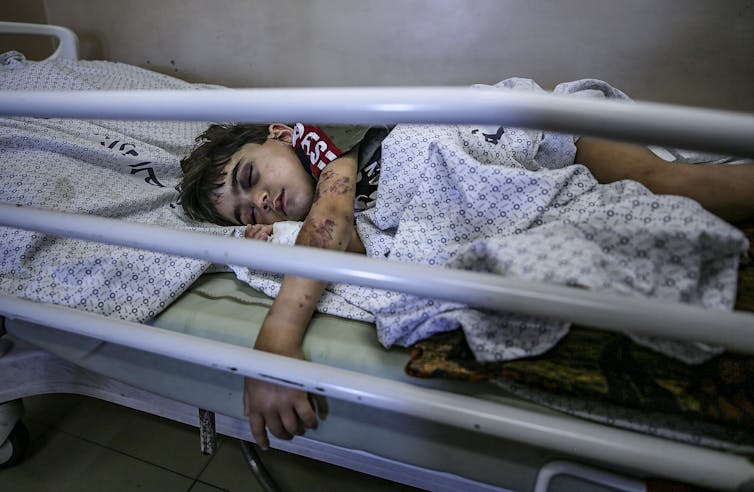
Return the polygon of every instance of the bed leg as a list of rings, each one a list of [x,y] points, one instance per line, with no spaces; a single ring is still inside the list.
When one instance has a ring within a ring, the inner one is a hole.
[[[200,440],[201,452],[206,455],[213,455],[217,448],[217,439],[215,423],[215,416],[214,412],[208,411],[203,409],[199,409],[199,422]]]
[[[239,440],[243,454],[252,473],[264,492],[278,492],[280,490],[269,473],[266,469],[259,455],[256,450],[256,445],[242,440]]]

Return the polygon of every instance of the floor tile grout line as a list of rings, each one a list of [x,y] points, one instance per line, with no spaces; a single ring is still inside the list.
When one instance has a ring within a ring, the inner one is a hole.
[[[205,465],[198,474],[192,485],[190,486],[189,491],[190,492],[191,488],[198,483],[201,483],[205,485],[211,486],[216,488],[227,492],[227,489],[212,483],[201,480],[200,478],[216,457],[222,447],[223,448],[226,444],[226,440],[226,438],[219,439],[220,442],[215,451]]]
[[[209,457],[206,464],[202,468],[199,472],[196,478],[198,480],[204,472],[215,459],[217,455],[225,444],[225,440],[219,439],[219,444],[213,453]]]
[[[192,484],[189,487],[189,491],[198,483],[209,486],[227,492],[229,491],[225,488],[203,480],[199,478],[209,466],[214,459],[216,455],[226,443],[226,439],[221,439],[220,444],[215,452],[194,477],[185,474],[146,460],[106,445],[101,444],[86,437],[71,432],[61,428],[56,424],[49,423],[36,417],[24,416],[28,419],[44,425],[46,430],[34,439],[39,439],[44,436],[59,432],[100,448],[109,450],[124,456],[185,478],[192,480]],[[87,398],[96,403],[103,401],[96,398],[83,395],[63,393],[53,393],[52,395],[60,395],[81,397],[80,399],[65,411],[58,421],[58,423],[63,421],[67,415],[71,414],[75,409],[87,402]],[[131,411],[139,411],[128,407],[124,407]],[[38,412],[39,415],[45,412]]]
[[[207,462],[193,477],[159,464],[143,459],[107,445],[99,443],[89,438],[66,430],[58,426],[58,424],[49,424],[37,418],[33,419],[29,417],[30,419],[41,423],[48,427],[47,431],[39,435],[48,434],[57,431],[61,432],[71,437],[74,437],[88,443],[117,453],[122,455],[167,471],[192,480],[197,481],[214,457],[213,455]],[[61,422],[77,408],[87,403],[96,405],[103,403],[113,403],[84,395],[74,395],[82,397],[79,400],[64,412],[58,423]],[[139,410],[125,406],[114,404],[113,405],[124,408],[129,412],[142,412]],[[65,393],[54,394],[55,395],[69,395]],[[221,488],[211,484],[202,482],[217,488]],[[154,416],[160,419],[164,419],[162,417]]]
[[[230,489],[227,489],[218,485],[207,482],[200,480],[196,480],[188,487],[190,488],[186,491],[188,492],[192,492],[191,491],[195,485],[200,484],[215,488],[219,491],[226,492],[231,492]]]

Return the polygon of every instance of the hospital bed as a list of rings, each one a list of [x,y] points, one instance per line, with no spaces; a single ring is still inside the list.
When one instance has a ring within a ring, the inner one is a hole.
[[[211,453],[214,431],[246,441],[252,440],[240,408],[243,374],[302,388],[316,396],[321,427],[291,441],[272,440],[272,447],[429,490],[547,490],[557,475],[569,476],[559,486],[644,490],[645,480],[658,478],[729,490],[749,488],[754,478],[750,442],[733,442],[726,450],[631,431],[584,420],[515,397],[492,383],[410,378],[404,371],[410,350],[381,348],[372,324],[324,314],[315,315],[305,340],[306,363],[250,350],[271,299],[237,280],[231,272],[201,274],[179,297],[143,324],[7,295],[0,299],[5,334],[0,339],[0,402],[8,402],[0,408],[0,459],[19,460],[25,442],[20,398],[47,393],[76,393],[95,397],[199,427],[202,449]],[[107,91],[49,92],[0,94],[0,115],[44,118],[206,120],[301,120],[366,123],[429,122],[498,122],[504,114],[509,124],[545,128],[754,156],[754,120],[751,116],[653,105],[618,106],[607,103],[521,96],[496,98],[459,89],[417,90],[319,90],[315,99],[307,90],[229,91],[212,89],[199,92],[134,91],[118,105]],[[151,250],[223,264],[245,265],[267,271],[308,275],[334,282],[346,282],[452,300],[495,310],[504,302],[510,310],[561,317],[590,326],[704,341],[742,353],[754,354],[754,316],[740,312],[725,313],[562,287],[525,282],[478,273],[446,270],[439,277],[434,269],[316,250],[303,254],[285,247],[240,241],[195,230],[168,230],[149,224],[121,223],[113,219],[1,204],[0,215],[3,226]],[[2,30],[36,32],[60,37],[57,53],[38,65],[60,63],[75,67],[75,35],[61,28],[1,23]],[[126,155],[132,148],[103,136],[100,146]],[[345,102],[343,113],[322,115],[336,101]],[[203,124],[187,128],[181,150],[192,144],[185,136]],[[697,123],[702,119],[712,123],[703,132]],[[254,448],[245,447],[252,461]]]

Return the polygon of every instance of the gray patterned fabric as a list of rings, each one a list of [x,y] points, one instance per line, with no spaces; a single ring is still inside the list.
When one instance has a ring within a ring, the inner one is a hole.
[[[730,309],[735,293],[735,274],[739,256],[748,247],[742,234],[684,198],[653,196],[637,183],[625,182],[599,187],[585,169],[573,163],[574,137],[502,127],[482,128],[463,126],[402,126],[395,129],[383,144],[382,173],[376,207],[358,217],[357,228],[372,256],[445,267],[490,271],[522,278],[699,304],[709,308]],[[112,217],[130,221],[227,234],[234,230],[188,222],[175,202],[179,173],[178,158],[189,150],[195,137],[207,123],[90,121],[48,119],[2,118],[0,122],[0,201]],[[152,319],[209,266],[203,262],[0,227],[0,292],[137,321]],[[541,353],[550,347],[567,331],[567,323],[508,314],[485,313],[456,304],[346,285],[334,285],[319,305],[319,310],[356,319],[376,321],[381,343],[408,345],[431,334],[462,326],[479,360],[502,360]],[[66,61],[31,63],[10,56],[0,70],[0,89],[59,89],[76,90],[165,88],[190,89],[198,86],[122,64]],[[626,98],[622,93],[599,81],[582,81],[561,86],[555,92],[592,96]],[[705,346],[651,341],[655,347],[688,361],[700,360],[713,351]],[[274,297],[280,277],[235,269],[239,277]],[[541,90],[532,81],[514,78],[500,85],[521,90]]]
[[[195,223],[186,219],[176,201],[178,194],[175,188],[180,178],[179,158],[191,148],[194,137],[208,125],[200,122],[85,121],[56,119],[0,118],[0,201],[34,207],[95,215],[173,228],[228,234],[233,230]],[[147,321],[161,311],[199,276],[209,264],[202,261],[0,227],[0,293],[54,303],[128,320]],[[189,89],[196,86],[164,75],[117,63],[60,61],[38,63],[15,59],[0,68],[0,90],[131,90],[148,88]]]
[[[695,201],[679,197],[654,195],[638,183],[627,181],[599,186],[585,167],[574,164],[575,137],[539,131],[497,127],[398,125],[383,143],[382,165],[377,204],[357,219],[357,228],[370,256],[442,267],[492,272],[529,280],[576,286],[621,294],[697,304],[712,309],[731,309],[735,298],[737,263],[748,243],[741,232],[702,209]],[[481,312],[458,304],[352,286],[335,285],[319,305],[323,311],[366,320],[365,313],[373,313],[380,340],[386,347],[395,344],[406,346],[436,333],[462,327],[477,359],[485,361],[506,360],[543,353],[567,333],[568,322],[506,313]],[[636,337],[638,341],[688,362],[700,362],[719,350],[702,344],[690,344]],[[585,80],[558,86],[555,93],[626,99],[625,95],[601,81]],[[509,89],[542,91],[534,82],[524,79],[510,79],[498,85]],[[250,281],[271,295],[276,295],[274,276],[265,276],[264,281]]]

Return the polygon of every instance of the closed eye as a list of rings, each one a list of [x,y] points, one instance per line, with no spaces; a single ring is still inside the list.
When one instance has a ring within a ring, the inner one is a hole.
[[[251,170],[251,163],[244,163],[243,165],[239,165],[240,169],[238,177],[238,183],[242,191],[243,190],[248,190],[250,186]]]

